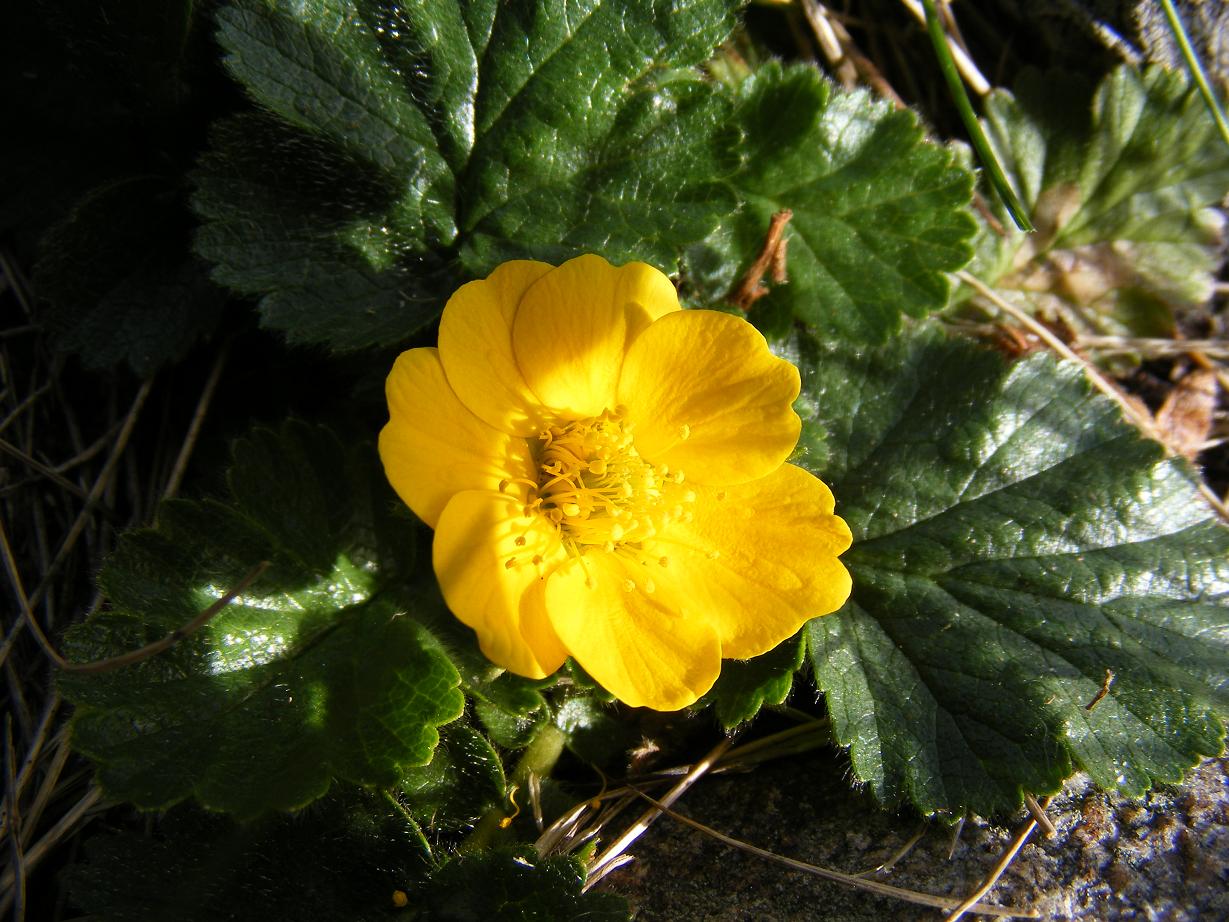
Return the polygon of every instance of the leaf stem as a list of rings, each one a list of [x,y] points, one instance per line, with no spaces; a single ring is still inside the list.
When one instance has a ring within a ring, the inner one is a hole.
[[[1004,203],[1017,226],[1023,231],[1032,233],[1035,229],[1024,207],[1009,184],[974,112],[952,57],[934,0],[923,0],[927,29],[950,94],[968,133],[971,142],[994,188]]]
[[[524,751],[512,773],[508,790],[509,800],[515,796],[515,792],[526,788],[531,775],[541,778],[549,777],[562,753],[568,736],[552,723],[545,723]],[[487,811],[461,845],[459,851],[466,853],[477,851],[488,847],[499,832],[506,828],[510,817],[501,806]]]

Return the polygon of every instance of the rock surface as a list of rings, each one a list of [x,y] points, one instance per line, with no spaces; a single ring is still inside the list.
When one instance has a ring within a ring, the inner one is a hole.
[[[1038,828],[985,901],[1035,911],[1041,918],[1059,920],[1149,920],[1187,922],[1229,919],[1229,759],[1214,759],[1201,764],[1180,786],[1163,787],[1138,800],[1097,792],[1082,775],[1072,779],[1047,810],[1058,831],[1051,839]],[[668,817],[662,817],[630,850],[638,860],[610,876],[611,887],[629,897],[639,920],[823,920],[830,922],[943,919],[944,912],[860,892],[776,865],[723,844]],[[804,759],[765,765],[747,774],[705,778],[684,796],[675,809],[731,836],[787,856],[847,872],[867,871],[892,857],[922,825],[916,818],[880,811],[866,792],[851,792],[838,756],[820,754]],[[929,825],[917,845],[888,873],[875,878],[900,887],[961,898],[973,890],[994,865],[1024,818],[1024,811],[1007,826],[971,820],[965,824],[949,861],[953,830],[936,822]]]

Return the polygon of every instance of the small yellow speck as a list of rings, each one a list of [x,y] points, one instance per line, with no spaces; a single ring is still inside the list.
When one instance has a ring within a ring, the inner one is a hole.
[[[394,890],[392,897],[392,903],[395,908],[403,908],[407,906],[409,901],[407,893],[401,890]]]
[[[635,590],[636,586],[634,581],[630,579],[626,579],[623,583],[623,587],[624,591],[631,592]]]
[[[686,424],[682,424],[680,427],[679,433],[681,440],[687,440],[691,433],[690,426]]]
[[[719,550],[709,550],[706,555],[709,560],[717,560],[721,555]]]

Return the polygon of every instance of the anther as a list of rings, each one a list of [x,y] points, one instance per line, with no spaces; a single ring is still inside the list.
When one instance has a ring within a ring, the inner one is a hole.
[[[682,424],[679,429],[679,433],[681,440],[687,440],[691,433],[690,427],[686,424]]]
[[[603,475],[607,473],[607,460],[600,458],[590,461],[587,469],[592,473],[599,476]]]
[[[725,491],[724,490],[716,492],[716,499],[719,501],[724,501],[727,495]]]
[[[514,540],[514,545],[518,547],[522,547],[526,545],[526,538],[523,536],[517,536]]]
[[[570,517],[579,515],[581,510],[579,504],[568,502],[570,503],[564,503],[562,507],[563,514]]]
[[[503,494],[511,484],[509,480],[505,479],[501,479],[498,485],[499,492]]]
[[[667,556],[663,556],[658,559],[659,564],[662,568],[669,566],[669,560]]]
[[[543,562],[543,558],[541,555],[535,554],[532,559],[533,566],[540,566]]]
[[[511,570],[516,564],[516,557],[511,557],[506,560],[505,564],[505,568]]]
[[[623,587],[624,591],[631,592],[635,590],[636,586],[634,581],[630,579],[626,579],[623,583]]]

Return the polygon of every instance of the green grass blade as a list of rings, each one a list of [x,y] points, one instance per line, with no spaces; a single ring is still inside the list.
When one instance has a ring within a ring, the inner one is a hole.
[[[1180,49],[1188,70],[1199,89],[1207,107],[1215,122],[1223,139],[1229,146],[1229,124],[1209,84],[1203,67],[1190,42],[1185,29],[1172,0],[1161,0],[1167,21]]]
[[[1025,232],[1033,232],[1034,228],[1024,207],[1009,184],[988,142],[970,102],[956,68],[933,0],[923,0],[928,31],[951,96],[964,123],[971,142],[997,193],[1003,201],[1017,226]]]

